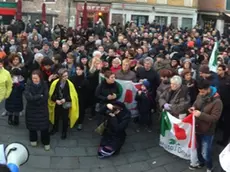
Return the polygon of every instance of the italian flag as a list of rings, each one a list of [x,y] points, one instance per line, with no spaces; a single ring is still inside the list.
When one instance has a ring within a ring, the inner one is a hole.
[[[118,84],[121,95],[118,100],[118,101],[122,102],[126,105],[127,109],[129,109],[132,115],[132,117],[134,117],[138,116],[137,106],[137,102],[135,101],[135,97],[137,93],[137,92],[141,87],[141,83],[134,83],[131,81],[120,80],[116,79],[116,83]],[[100,74],[100,77],[99,82],[104,79],[104,78],[103,74]]]
[[[217,58],[219,54],[219,44],[220,43],[216,42],[215,43],[211,56],[209,60],[209,67],[210,71],[217,73],[217,65],[218,67],[217,62]]]
[[[184,118],[183,120],[176,118],[169,113],[165,111],[163,112],[162,113],[161,124],[160,145],[162,147],[167,151],[181,158],[188,160],[190,160],[191,164],[191,165],[195,165],[197,162],[197,155],[196,146],[195,141],[196,143],[195,134],[195,117],[191,114]]]

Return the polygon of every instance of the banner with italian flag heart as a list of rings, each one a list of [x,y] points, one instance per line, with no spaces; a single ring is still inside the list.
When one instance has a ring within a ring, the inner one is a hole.
[[[195,119],[194,115],[191,114],[184,118],[183,120],[176,118],[169,113],[165,111],[163,112],[162,113],[161,124],[160,145],[161,146],[167,151],[181,158],[188,160],[190,160],[191,164],[191,165],[195,165],[198,161],[197,160],[196,141],[195,136]]]
[[[137,102],[135,101],[135,97],[137,93],[137,92],[141,87],[141,83],[133,83],[132,81],[120,80],[116,79],[116,83],[118,84],[120,92],[121,92],[121,96],[119,97],[118,101],[122,102],[126,105],[127,109],[129,109],[132,115],[132,117],[135,117],[139,115],[137,109]],[[100,74],[100,77],[99,82],[104,79],[104,78],[103,74]]]

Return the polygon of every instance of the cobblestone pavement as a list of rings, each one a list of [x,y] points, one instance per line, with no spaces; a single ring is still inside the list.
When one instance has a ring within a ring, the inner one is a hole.
[[[97,158],[97,148],[101,137],[96,134],[93,131],[95,127],[95,121],[88,121],[86,118],[86,123],[84,126],[84,130],[80,132],[75,129],[69,130],[68,137],[65,141],[60,139],[60,133],[57,133],[55,136],[51,137],[51,150],[46,153],[40,143],[37,148],[34,148],[29,145],[28,132],[25,127],[24,118],[26,116],[20,116],[20,125],[17,127],[8,126],[7,121],[7,117],[0,117],[0,143],[6,144],[17,141],[22,143],[29,147],[28,148],[30,153],[29,161],[25,165],[21,167],[21,172],[189,172],[188,168],[189,162],[178,158],[166,152],[160,147],[158,146],[159,138],[159,133],[156,126],[151,134],[144,131],[139,133],[135,132],[133,123],[130,125],[127,131],[127,140],[119,155],[108,159],[101,160]],[[214,172],[220,172],[217,158],[221,148],[214,146],[215,168]],[[2,105],[0,105],[0,114],[4,110]],[[197,172],[200,172],[206,171],[204,169]]]

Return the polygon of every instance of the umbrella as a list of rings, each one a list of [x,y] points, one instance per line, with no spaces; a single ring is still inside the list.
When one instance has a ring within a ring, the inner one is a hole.
[[[42,5],[42,20],[43,22],[46,21],[46,4],[44,2]]]
[[[87,14],[87,2],[85,1],[84,5],[83,14],[83,18],[82,27],[86,29],[88,27]]]
[[[17,20],[22,20],[22,1],[20,0],[18,0],[17,5],[16,19]]]

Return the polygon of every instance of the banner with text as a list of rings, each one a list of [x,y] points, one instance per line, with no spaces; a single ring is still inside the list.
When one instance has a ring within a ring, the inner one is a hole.
[[[183,120],[176,118],[169,113],[165,111],[163,112],[162,113],[161,124],[160,145],[161,146],[167,151],[181,158],[192,161],[191,162],[191,164],[196,164],[197,162],[196,140],[195,137],[195,119],[194,115],[191,114],[184,118]]]

